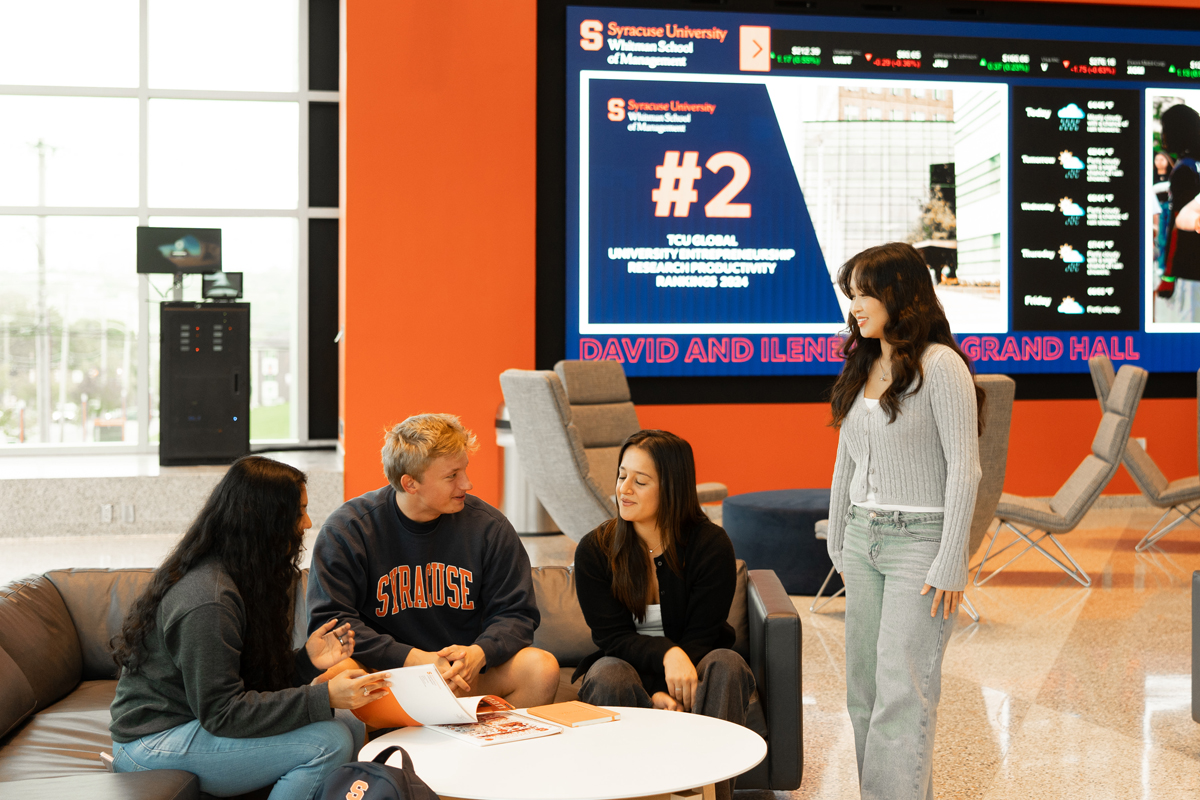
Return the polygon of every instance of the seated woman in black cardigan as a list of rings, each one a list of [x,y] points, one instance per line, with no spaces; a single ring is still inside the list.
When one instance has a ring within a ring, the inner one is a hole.
[[[621,447],[616,487],[619,515],[584,536],[575,553],[576,588],[580,605],[599,651],[584,659],[572,680],[585,673],[579,698],[592,704],[656,708],[702,714],[743,724],[754,685],[753,675],[741,656],[729,649],[736,636],[727,621],[736,586],[735,555],[727,534],[703,514],[697,497],[695,467],[691,445],[676,435],[660,430],[642,430],[630,436]]]

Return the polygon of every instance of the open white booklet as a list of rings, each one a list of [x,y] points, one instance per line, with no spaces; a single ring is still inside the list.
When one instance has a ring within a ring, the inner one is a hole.
[[[511,710],[513,706],[501,698],[494,696],[456,697],[440,674],[436,666],[430,664],[386,670],[390,673],[388,682],[395,700],[405,714],[421,725],[433,725],[475,722],[481,709],[485,712]]]
[[[546,736],[561,733],[562,727],[508,712],[514,707],[502,698],[492,695],[459,698],[455,696],[434,664],[387,670],[390,695],[355,711],[356,716],[375,727],[427,726],[432,730],[481,746]]]

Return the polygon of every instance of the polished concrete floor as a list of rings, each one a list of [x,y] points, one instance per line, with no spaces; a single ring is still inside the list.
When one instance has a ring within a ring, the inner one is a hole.
[[[935,789],[938,797],[1002,800],[1021,798],[1200,798],[1200,726],[1191,719],[1190,583],[1193,570],[1200,569],[1200,530],[1184,525],[1161,542],[1158,553],[1135,555],[1133,546],[1158,515],[1151,509],[1122,508],[1090,511],[1080,529],[1061,537],[1064,544],[1092,577],[1093,587],[1085,589],[1032,552],[983,587],[967,591],[983,617],[977,625],[961,615],[946,657],[935,750]],[[812,598],[794,597],[803,625],[804,781],[796,792],[739,792],[739,800],[838,800],[858,797],[853,741],[845,704],[843,600],[837,599],[816,614],[807,611]],[[0,539],[0,581],[63,566],[154,566],[175,540],[170,535]],[[570,564],[575,545],[561,535],[522,537],[534,564]]]
[[[1191,720],[1190,574],[1200,567],[1200,529],[1181,528],[1161,541],[1161,552],[1138,556],[1133,547],[1158,516],[1153,510],[1122,509],[1090,512],[1082,528],[1062,537],[1062,542],[1094,580],[1091,589],[1081,587],[1036,553],[1030,552],[984,586],[967,591],[982,617],[976,625],[962,614],[945,658],[934,762],[935,793],[940,798],[1022,799],[1027,798],[1200,798],[1200,725]],[[794,598],[804,629],[805,760],[803,785],[788,798],[858,798],[853,735],[845,709],[844,606],[840,598],[814,615],[806,599]]]
[[[946,656],[935,749],[935,793],[938,798],[994,800],[1109,799],[1171,800],[1200,797],[1200,725],[1191,719],[1191,574],[1200,568],[1200,529],[1185,524],[1161,541],[1158,552],[1139,556],[1133,547],[1160,514],[1151,508],[1121,508],[1090,511],[1080,528],[1060,540],[1092,578],[1092,588],[1083,588],[1035,552],[1028,553],[982,587],[967,590],[982,618],[977,624],[961,614]],[[840,598],[811,614],[812,598],[793,597],[803,627],[804,776],[800,790],[774,793],[774,800],[848,800],[859,797],[853,736],[845,706],[844,603]],[[525,538],[535,562],[568,563],[571,548],[559,537]],[[737,800],[769,800],[770,792],[740,792]]]

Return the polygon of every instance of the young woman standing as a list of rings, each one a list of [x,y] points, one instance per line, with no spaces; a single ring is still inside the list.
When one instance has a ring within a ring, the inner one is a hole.
[[[957,346],[921,255],[908,244],[892,243],[865,250],[848,261],[839,271],[838,284],[851,301],[844,367],[832,393],[833,426],[841,429],[832,485],[828,550],[846,585],[846,645],[848,709],[853,723],[862,798],[933,800],[932,757],[943,655],[967,581],[968,540],[979,478],[978,441],[984,394],[973,382],[970,361]]]

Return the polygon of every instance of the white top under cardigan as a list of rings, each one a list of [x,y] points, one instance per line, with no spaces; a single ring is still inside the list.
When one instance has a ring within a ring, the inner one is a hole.
[[[663,637],[665,634],[662,621],[661,604],[648,604],[646,608],[644,619],[640,622],[634,617],[635,628],[638,634],[642,635]]]
[[[858,494],[852,485],[851,494],[851,500],[854,505],[875,510],[896,511],[911,513],[944,513],[944,507],[928,507],[897,504],[885,504],[880,502],[874,492],[869,480],[863,495]],[[865,386],[862,399],[871,413],[887,413],[879,411],[880,400],[865,397]],[[870,466],[868,461],[868,475],[871,475]]]
[[[869,485],[880,504],[944,508],[944,525],[939,552],[928,571],[926,582],[938,589],[958,591],[966,587],[970,527],[980,475],[975,391],[970,372],[958,354],[944,345],[930,344],[920,358],[924,376],[920,390],[905,396],[895,422],[889,423],[887,413],[871,413],[860,394],[842,423],[832,483],[827,547],[835,568],[841,573],[845,524],[852,494],[863,497]]]

